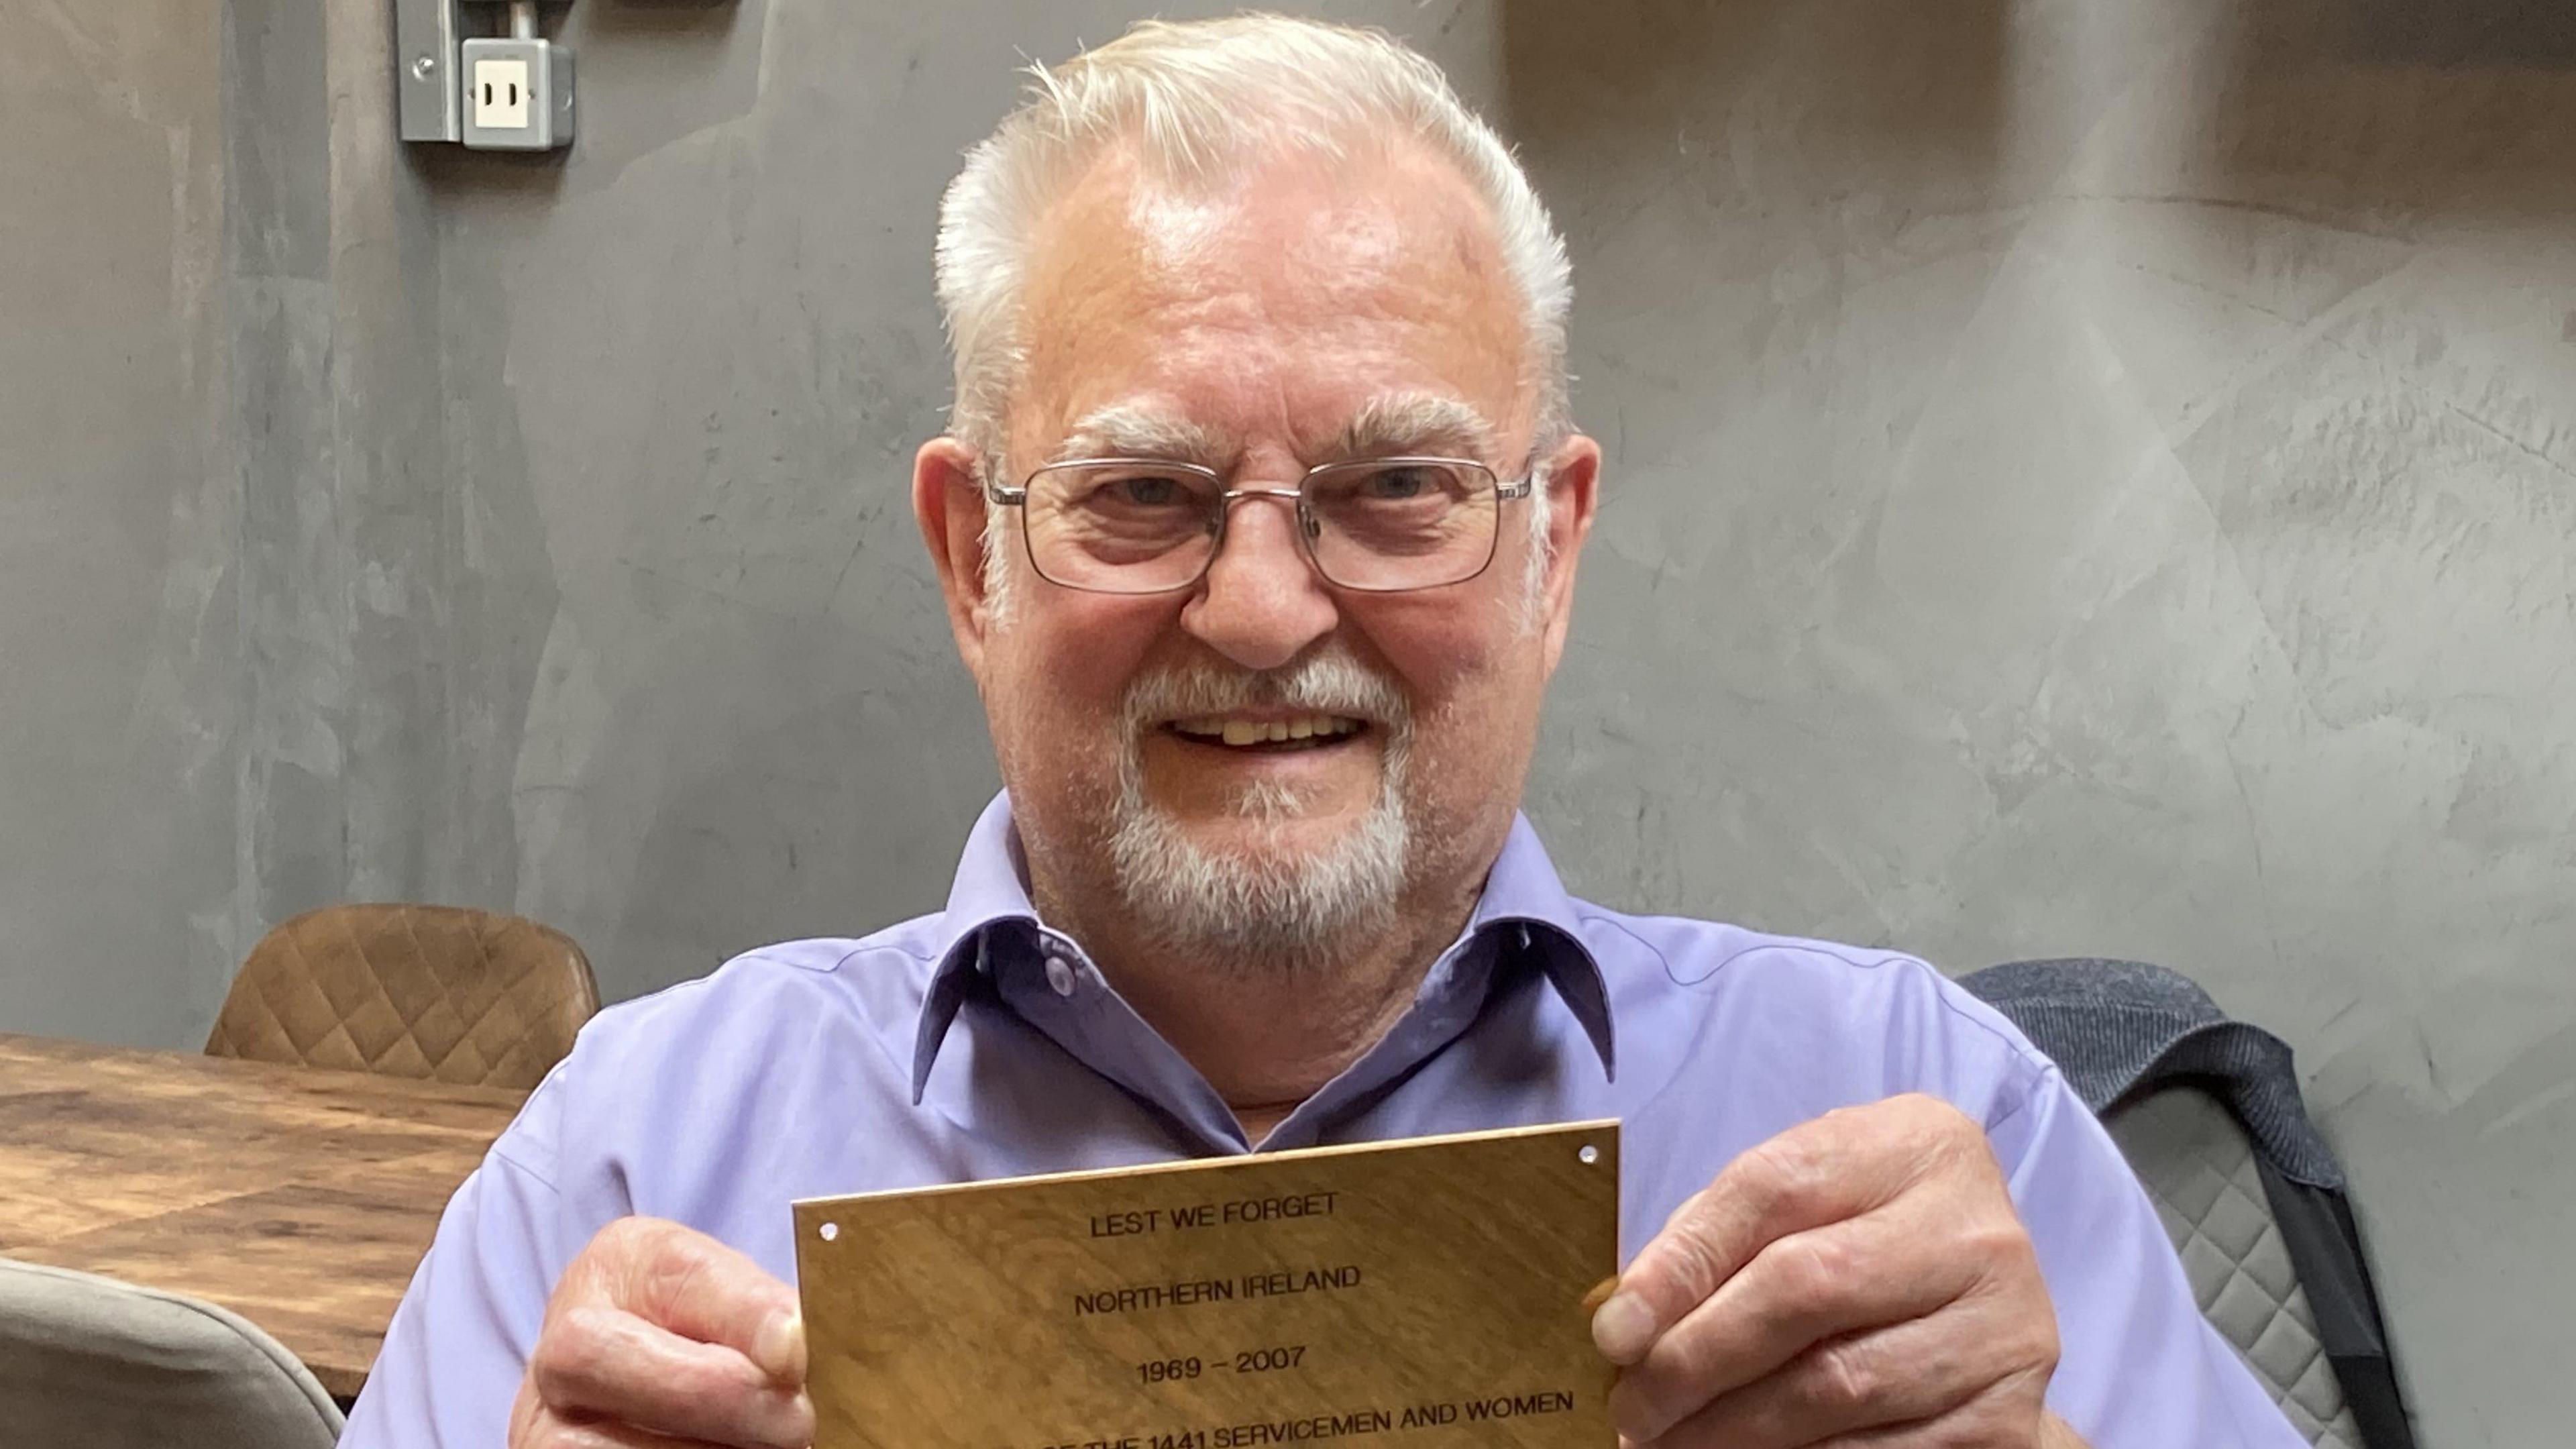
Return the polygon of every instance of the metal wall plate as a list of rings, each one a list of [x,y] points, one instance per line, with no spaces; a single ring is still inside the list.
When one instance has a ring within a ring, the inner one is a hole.
[[[461,35],[458,0],[394,0],[399,131],[402,141],[460,141],[464,134],[458,71]]]

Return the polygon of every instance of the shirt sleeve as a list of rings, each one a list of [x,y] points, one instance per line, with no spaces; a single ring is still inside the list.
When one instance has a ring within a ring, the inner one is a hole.
[[[2308,1449],[2305,1442],[2202,1313],[2154,1207],[2108,1134],[2051,1066],[2039,1072],[2021,1108],[1989,1128],[2060,1318],[2061,1359],[2048,1396],[2050,1407],[2096,1449],[2223,1449]]]
[[[505,1442],[508,1418],[553,1285],[569,1260],[560,1195],[548,1175],[552,1157],[547,1126],[558,1107],[556,1081],[550,1078],[447,1204],[435,1236],[389,1326],[386,1338],[340,1442],[342,1449],[494,1449]]]

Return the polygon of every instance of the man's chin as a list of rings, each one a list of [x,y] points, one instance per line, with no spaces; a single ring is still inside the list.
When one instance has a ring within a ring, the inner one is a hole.
[[[1316,812],[1264,808],[1256,801],[1237,811],[1193,816],[1157,811],[1167,840],[1205,859],[1294,873],[1322,865],[1344,849],[1365,823],[1360,812]]]
[[[1146,807],[1131,809],[1112,836],[1111,855],[1127,905],[1158,931],[1177,940],[1226,948],[1247,959],[1302,960],[1349,947],[1353,934],[1381,930],[1406,880],[1410,838],[1401,812],[1390,804],[1354,814],[1284,814],[1265,819],[1232,812],[1190,818]]]

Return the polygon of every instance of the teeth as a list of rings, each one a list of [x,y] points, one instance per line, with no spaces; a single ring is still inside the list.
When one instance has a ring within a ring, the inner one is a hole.
[[[1183,734],[1202,738],[1219,739],[1230,747],[1305,739],[1332,739],[1357,732],[1364,722],[1353,718],[1316,715],[1284,720],[1255,721],[1213,716],[1174,720],[1171,727]]]

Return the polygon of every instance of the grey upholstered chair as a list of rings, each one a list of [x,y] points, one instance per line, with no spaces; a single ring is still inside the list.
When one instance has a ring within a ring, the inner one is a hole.
[[[2126,961],[2061,960],[2010,963],[1966,976],[1961,983],[2008,1017],[2057,1064],[2127,1156],[2174,1243],[2205,1315],[2235,1347],[2293,1422],[2318,1449],[2416,1449],[2380,1307],[2340,1165],[2306,1116],[2288,1046],[2261,1029],[2227,1018],[2195,983],[2162,967]]]
[[[0,1259],[0,1443],[78,1449],[331,1449],[343,1424],[341,1412],[313,1376],[269,1335],[236,1315],[200,1300],[59,1268]]]

